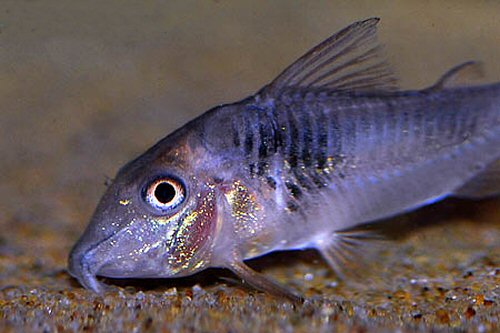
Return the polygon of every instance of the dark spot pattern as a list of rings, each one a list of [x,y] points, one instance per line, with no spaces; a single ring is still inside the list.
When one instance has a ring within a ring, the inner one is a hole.
[[[295,92],[271,105],[264,108],[251,104],[245,105],[245,111],[235,123],[233,120],[233,128],[241,127],[239,133],[235,134],[233,129],[233,142],[235,147],[241,147],[250,177],[260,179],[273,190],[283,185],[290,200],[295,206],[289,211],[296,211],[305,195],[315,193],[327,186],[331,181],[331,173],[326,169],[333,169],[336,164],[341,162],[341,131],[336,116],[326,108],[324,104],[317,102],[312,95],[306,101],[300,93]],[[277,176],[275,168],[280,168]]]

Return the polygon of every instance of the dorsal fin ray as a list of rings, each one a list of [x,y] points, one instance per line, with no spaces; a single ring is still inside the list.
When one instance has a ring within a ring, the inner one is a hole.
[[[458,87],[463,86],[467,86],[475,81],[484,77],[484,73],[482,67],[482,63],[477,61],[468,61],[457,65],[453,67],[443,74],[436,83],[426,89],[427,90],[435,91],[440,90],[446,88]]]
[[[376,28],[379,18],[371,18],[363,21],[355,22],[327,39],[309,51],[288,67],[273,81],[263,89],[263,93],[272,96],[279,95],[286,87],[309,88],[320,88],[334,90],[393,91],[397,89],[397,81],[390,67],[381,53],[382,47],[377,43]]]

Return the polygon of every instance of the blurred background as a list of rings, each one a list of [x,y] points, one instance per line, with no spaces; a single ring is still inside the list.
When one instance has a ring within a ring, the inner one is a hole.
[[[48,278],[39,283],[32,277],[37,267],[43,271],[64,271],[67,252],[82,231],[104,189],[106,180],[113,177],[118,168],[176,128],[215,105],[235,101],[253,93],[276,76],[281,70],[310,48],[352,22],[374,16],[380,17],[379,38],[405,89],[422,88],[433,83],[450,67],[467,60],[482,60],[485,76],[483,82],[500,81],[500,19],[500,1],[425,1],[419,0],[385,1],[354,0],[338,1],[144,1],[110,0],[106,1],[2,0],[0,6],[0,272],[0,287],[11,285],[57,285],[60,281]],[[498,226],[497,222],[485,226],[484,236],[476,242],[498,248]],[[475,210],[492,212],[487,219],[500,221],[497,201],[474,206]]]
[[[380,38],[404,88],[421,88],[434,82],[445,70],[463,61],[475,59],[483,61],[486,81],[500,80],[500,21],[498,17],[500,3],[491,1],[215,1],[19,1],[3,0],[0,5],[0,166],[0,224],[13,219],[39,224],[58,224],[81,230],[104,187],[104,183],[119,167],[176,128],[216,104],[235,101],[253,93],[308,49],[351,22],[373,16],[380,16]]]

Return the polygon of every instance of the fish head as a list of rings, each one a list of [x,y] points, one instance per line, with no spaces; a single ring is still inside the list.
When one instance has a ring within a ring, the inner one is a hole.
[[[160,142],[144,154],[123,167],[119,172],[101,199],[84,233],[71,251],[69,258],[69,270],[84,286],[97,292],[101,292],[103,287],[96,278],[97,275],[116,278],[174,277],[188,275],[206,267],[209,263],[210,251],[217,229],[217,190],[212,180],[203,170],[204,156],[195,145],[191,144],[192,138],[188,135],[174,133]]]

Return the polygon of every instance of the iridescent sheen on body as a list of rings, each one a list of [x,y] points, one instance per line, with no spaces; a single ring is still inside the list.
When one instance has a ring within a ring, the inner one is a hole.
[[[246,266],[243,261],[277,250],[316,248],[339,275],[344,264],[351,258],[349,252],[365,238],[365,234],[345,231],[361,224],[384,218],[426,205],[451,195],[479,198],[498,194],[500,189],[500,83],[472,86],[457,83],[457,76],[476,65],[471,61],[449,70],[433,87],[417,91],[400,91],[376,40],[376,18],[353,24],[333,35],[300,58],[256,94],[236,103],[215,107],[168,136],[122,168],[101,200],[87,229],[72,251],[69,262],[70,272],[86,287],[98,292],[104,288],[95,276],[126,277],[169,277],[189,275],[208,267],[226,267],[258,289],[299,300],[299,296]]]

